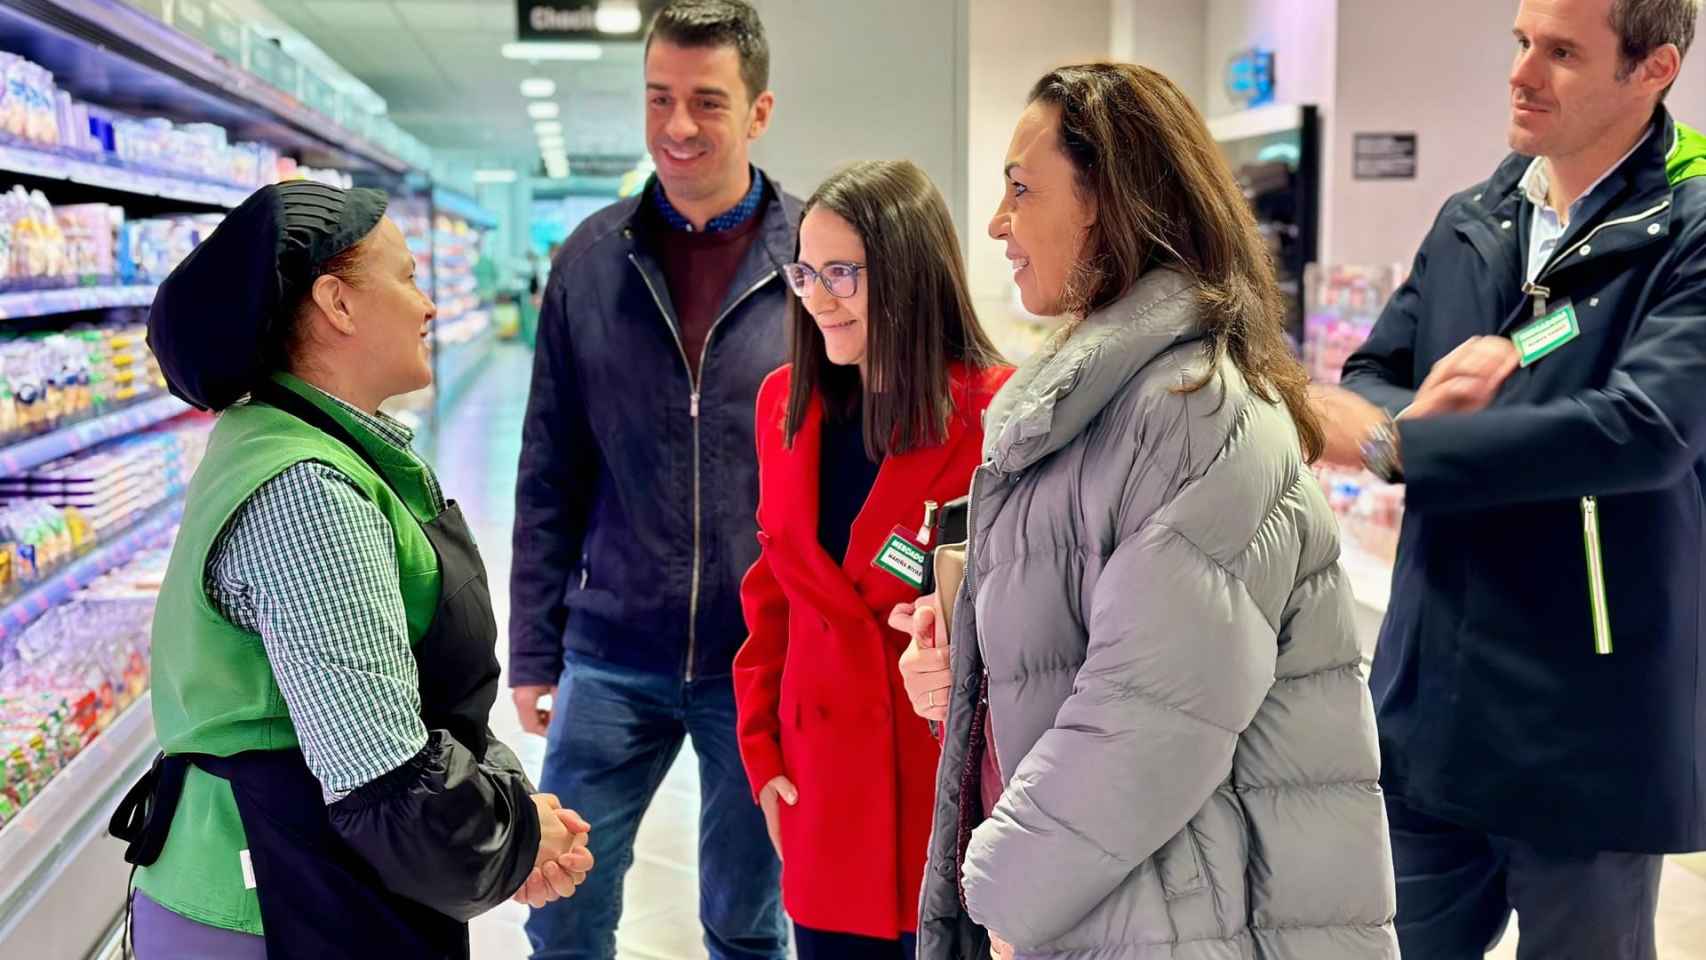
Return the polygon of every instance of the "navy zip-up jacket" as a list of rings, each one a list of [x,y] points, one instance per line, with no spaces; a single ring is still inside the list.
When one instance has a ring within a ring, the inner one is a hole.
[[[746,632],[739,600],[739,581],[757,558],[754,411],[759,385],[784,361],[786,288],[779,267],[794,258],[801,205],[769,178],[758,234],[729,288],[705,348],[698,384],[690,373],[665,278],[648,238],[652,183],[639,196],[603,209],[574,230],[554,263],[543,304],[519,470],[513,548],[509,649],[511,686],[557,684],[565,649],[619,666],[692,678],[726,676]]]
[[[1394,414],[1409,404],[1433,365],[1474,335],[1510,335],[1568,302],[1574,307],[1580,334],[1509,377],[1486,411],[1398,422],[1407,501],[1389,607],[1372,670],[1386,789],[1420,811],[1490,834],[1519,838],[1546,849],[1664,853],[1706,848],[1706,501],[1706,140],[1659,110],[1651,137],[1592,194],[1531,289],[1525,287],[1532,206],[1519,185],[1533,158],[1510,156],[1489,181],[1449,199],[1424,243],[1412,272],[1344,372],[1343,385]],[[1596,653],[1583,499],[1595,500],[1613,653]]]

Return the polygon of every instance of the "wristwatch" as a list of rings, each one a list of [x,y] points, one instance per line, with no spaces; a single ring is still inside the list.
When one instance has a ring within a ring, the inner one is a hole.
[[[1398,435],[1395,423],[1391,418],[1386,418],[1369,429],[1360,445],[1360,451],[1365,468],[1386,483],[1395,484],[1404,482]]]

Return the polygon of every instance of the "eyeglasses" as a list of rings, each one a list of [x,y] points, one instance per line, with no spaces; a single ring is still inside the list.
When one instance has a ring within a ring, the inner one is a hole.
[[[802,263],[795,262],[784,265],[782,269],[787,284],[797,297],[804,299],[808,297],[814,281],[821,282],[824,288],[834,297],[843,299],[854,296],[858,291],[858,275],[866,268],[864,264],[838,262],[826,263],[820,272]]]

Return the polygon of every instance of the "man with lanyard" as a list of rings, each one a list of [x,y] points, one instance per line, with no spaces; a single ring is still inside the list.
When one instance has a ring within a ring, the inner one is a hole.
[[[514,542],[509,677],[524,728],[548,737],[541,788],[570,797],[590,818],[603,868],[590,876],[570,910],[536,909],[527,926],[537,958],[614,958],[623,884],[639,822],[687,735],[700,761],[700,916],[712,958],[781,958],[787,947],[776,857],[746,782],[737,744],[732,660],[746,633],[739,597],[740,579],[757,559],[755,405],[760,384],[784,359],[785,288],[779,266],[794,259],[800,203],[748,163],[749,146],[766,131],[772,112],[766,40],[756,12],[741,0],[680,0],[658,12],[648,37],[645,63],[647,138],[658,172],[640,196],[594,214],[574,232],[558,255],[545,293],[520,467]]]
[[[1316,391],[1330,434],[1329,458],[1406,484],[1406,510],[1388,610],[1373,668],[1398,887],[1398,930],[1404,955],[1433,960],[1479,957],[1496,942],[1514,909],[1520,916],[1522,957],[1632,960],[1655,957],[1654,922],[1663,853],[1706,849],[1706,734],[1700,722],[1706,663],[1702,656],[1706,449],[1706,138],[1675,121],[1662,104],[1694,35],[1701,0],[1523,0],[1516,18],[1509,157],[1487,181],[1449,200],[1365,346],[1345,364],[1343,388]]]

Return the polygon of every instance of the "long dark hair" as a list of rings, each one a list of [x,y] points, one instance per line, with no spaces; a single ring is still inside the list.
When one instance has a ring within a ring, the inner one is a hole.
[[[793,373],[784,429],[787,446],[791,447],[814,394],[821,395],[828,417],[846,417],[861,403],[866,451],[873,461],[945,441],[954,406],[949,379],[949,364],[958,360],[974,371],[999,365],[1003,361],[978,321],[966,284],[965,270],[952,220],[943,197],[925,173],[910,161],[867,161],[850,166],[825,180],[807,203],[805,213],[821,207],[838,215],[858,233],[866,249],[866,267],[858,281],[868,285],[867,345],[864,380],[857,367],[830,364],[818,325],[797,297],[789,306]]]
[[[1203,380],[1185,388],[1196,391],[1211,382],[1221,357],[1229,357],[1259,398],[1284,404],[1296,426],[1307,459],[1313,461],[1324,449],[1325,435],[1307,400],[1307,375],[1284,335],[1285,306],[1270,258],[1248,204],[1198,110],[1172,82],[1154,70],[1130,64],[1097,63],[1060,68],[1042,77],[1029,98],[1060,109],[1060,146],[1075,167],[1080,195],[1096,199],[1097,216],[1068,287],[1068,311],[1079,318],[1120,300],[1144,273],[1158,267],[1176,267],[1195,279],[1212,362]]]

